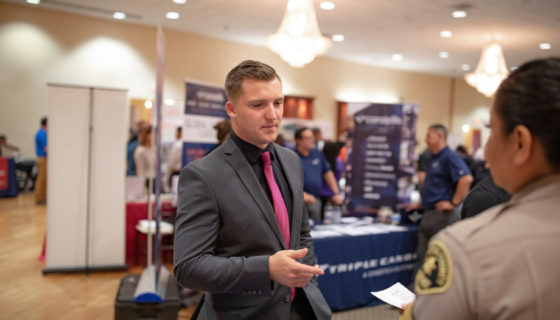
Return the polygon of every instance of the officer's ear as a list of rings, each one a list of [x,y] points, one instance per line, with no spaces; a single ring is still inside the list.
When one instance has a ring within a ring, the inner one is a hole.
[[[510,141],[510,146],[513,150],[513,156],[512,161],[515,166],[522,166],[528,163],[534,155],[535,151],[535,140],[532,134],[528,128],[524,125],[517,125],[513,130],[509,137]]]

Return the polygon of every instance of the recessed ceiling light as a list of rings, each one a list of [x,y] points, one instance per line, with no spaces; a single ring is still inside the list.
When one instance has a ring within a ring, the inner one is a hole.
[[[27,3],[34,4],[39,4],[40,2],[40,0],[27,0]]]
[[[467,15],[465,11],[457,10],[459,11],[453,11],[452,16],[455,18],[465,18]]]
[[[449,58],[449,53],[447,52],[439,52],[439,57],[443,59],[445,59]]]
[[[184,4],[188,1],[186,0],[173,0],[174,3],[179,4]]]
[[[400,54],[393,54],[392,56],[392,60],[395,61],[401,61],[403,60],[403,56]]]
[[[175,12],[167,12],[166,14],[166,18],[168,19],[175,20],[179,19],[180,16],[179,13]]]
[[[152,101],[150,100],[146,100],[144,104],[144,107],[147,109],[151,109],[153,105]]]
[[[333,10],[335,8],[335,4],[332,2],[326,1],[324,1],[320,3],[320,8],[323,10]]]
[[[461,67],[461,68],[463,71],[467,71],[470,70],[470,65],[468,64],[463,64]]]
[[[174,105],[175,103],[174,99],[169,98],[165,98],[164,100],[164,104],[167,105]]]
[[[341,42],[345,40],[344,35],[338,34],[336,34],[332,36],[332,40],[336,42]]]
[[[516,66],[512,66],[510,69],[511,72],[515,71],[518,67]]]
[[[444,30],[440,32],[440,36],[444,38],[451,38],[452,36],[452,31],[446,30]]]
[[[470,126],[468,124],[464,124],[463,123],[462,128],[463,133],[468,133],[470,130]]]
[[[122,12],[114,12],[113,14],[113,18],[116,19],[122,20],[126,18],[126,14]]]
[[[543,50],[550,50],[551,48],[551,44],[549,43],[540,43],[539,46],[540,49]]]

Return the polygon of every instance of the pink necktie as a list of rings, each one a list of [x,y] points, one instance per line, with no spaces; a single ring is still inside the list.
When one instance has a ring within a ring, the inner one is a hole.
[[[261,158],[263,162],[265,175],[270,192],[271,192],[272,200],[276,218],[283,237],[286,248],[289,249],[290,247],[290,236],[289,219],[286,207],[282,195],[274,178],[269,151],[266,151],[261,154]],[[293,302],[295,294],[295,288],[291,287],[291,298]]]

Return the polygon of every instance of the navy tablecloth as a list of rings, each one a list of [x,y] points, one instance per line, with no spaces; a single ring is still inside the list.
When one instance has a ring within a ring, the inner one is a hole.
[[[5,197],[16,197],[18,194],[18,185],[16,173],[16,169],[15,162],[13,158],[0,157],[0,198]]]
[[[329,305],[333,311],[343,310],[365,306],[377,305],[383,303],[369,292],[384,289],[399,281],[406,286],[410,283],[416,260],[417,226],[411,226],[402,231],[395,231],[388,233],[354,236],[344,236],[313,239],[314,246],[319,265],[326,273],[318,279],[320,289]]]

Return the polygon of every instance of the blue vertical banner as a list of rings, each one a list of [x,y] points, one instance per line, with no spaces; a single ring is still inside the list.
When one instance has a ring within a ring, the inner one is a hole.
[[[347,209],[351,214],[360,216],[378,213],[378,209],[383,206],[397,210],[403,203],[407,203],[410,195],[414,170],[414,164],[415,132],[418,106],[408,104],[370,104],[354,114],[354,128],[350,135],[351,139],[351,151],[349,157],[350,171],[347,177]]]
[[[216,132],[214,127],[218,122],[229,118],[225,109],[227,98],[224,88],[218,86],[191,81],[185,81],[186,92],[183,127],[183,155],[182,159],[183,166],[194,160],[201,158],[217,143]]]

